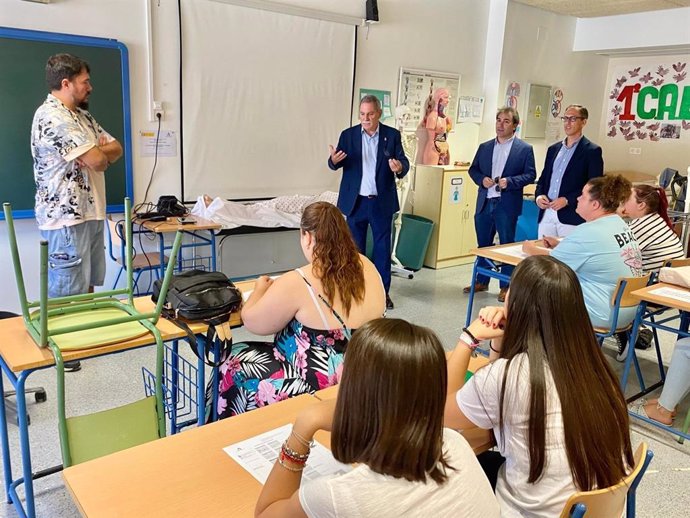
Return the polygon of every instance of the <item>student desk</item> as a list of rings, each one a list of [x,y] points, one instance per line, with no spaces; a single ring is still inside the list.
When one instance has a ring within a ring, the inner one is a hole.
[[[220,230],[222,226],[211,221],[195,216],[189,216],[186,218],[195,221],[191,224],[180,224],[177,217],[170,217],[166,221],[158,222],[136,219],[134,223],[139,224],[143,229],[155,233],[158,237],[158,245],[160,257],[160,277],[163,278],[165,271],[165,251],[171,249],[173,245],[166,245],[165,240],[165,234],[174,233],[178,231],[182,231],[186,234],[192,236],[193,243],[182,243],[177,263],[177,267],[178,271],[185,269],[182,254],[183,249],[188,248],[194,252],[196,248],[208,246],[210,249],[210,256],[211,260],[210,267],[211,271],[216,271],[217,267],[216,260],[215,235],[215,231]]]
[[[9,501],[14,503],[20,517],[34,517],[33,479],[52,474],[60,470],[61,466],[50,468],[33,473],[32,468],[28,425],[26,417],[25,384],[27,379],[34,371],[52,367],[55,363],[52,354],[48,348],[39,348],[31,338],[26,330],[22,317],[0,320],[0,366],[16,391],[19,437],[22,462],[22,477],[14,479],[11,468],[8,433],[4,397],[0,409],[0,441],[2,448],[2,458],[5,493]],[[107,355],[153,345],[155,341],[149,333],[136,339],[84,350],[67,351],[63,353],[64,361],[79,360]],[[174,324],[162,318],[156,323],[164,341],[175,341],[186,337],[186,333]],[[140,297],[135,299],[135,306],[143,312],[152,311],[153,303],[149,297]],[[203,397],[204,363],[199,359],[198,369],[200,392]],[[23,483],[25,487],[26,511],[15,489]],[[202,396],[197,402],[197,419],[203,424],[203,409],[204,401]],[[231,316],[230,326],[241,326],[241,316],[237,313]],[[197,334],[205,331],[205,324],[190,324],[191,329]],[[253,288],[253,280],[236,285],[241,289],[247,290]],[[2,375],[0,373],[0,392],[4,392]]]
[[[491,430],[485,430],[477,427],[465,430],[463,430],[462,434],[471,446],[477,456],[495,446],[495,441]],[[315,392],[314,396],[320,400],[333,399],[337,397],[339,385],[335,385]],[[470,358],[470,362],[468,367],[468,371],[473,373],[478,369],[490,363],[487,357],[480,356]],[[446,353],[447,358],[450,353],[450,351]]]
[[[83,516],[91,518],[126,517],[211,517],[226,516],[236,518],[252,516],[262,485],[248,472],[223,451],[224,447],[294,421],[300,410],[318,401],[312,396],[306,394],[249,412],[64,469],[63,475],[66,485]],[[319,431],[315,440],[330,448],[330,433]]]
[[[690,297],[690,290],[682,287],[663,283],[657,283],[632,292],[631,295],[640,300],[640,304],[638,308],[631,332],[630,343],[635,343],[640,324],[653,328],[656,335],[656,329],[661,329],[676,334],[680,337],[686,337],[690,336],[688,329],[690,309],[690,300],[684,300],[663,296],[655,292],[662,288],[671,288],[682,292]],[[645,386],[641,373],[636,365],[638,379],[640,383],[640,392],[626,400],[630,402],[662,386],[665,381],[665,374],[662,359],[657,349],[657,357],[660,379],[649,387]],[[652,425],[685,439],[690,439],[690,434],[629,411],[631,416],[642,420]],[[621,384],[624,391],[627,383],[627,378],[635,351],[631,347],[626,358]],[[678,310],[679,314],[658,318],[663,311],[668,308]],[[648,308],[649,304],[662,307],[660,309]],[[676,320],[680,321],[671,325],[666,325]]]
[[[516,266],[527,256],[510,255],[502,252],[502,250],[522,245],[522,242],[472,249],[470,253],[476,256],[470,283],[470,289],[466,320],[465,326],[469,326],[472,320],[472,313],[477,275],[481,274],[493,278],[509,282],[510,278],[500,272],[498,263],[506,264]]]
[[[292,422],[303,408],[318,401],[313,395],[303,395],[156,441],[67,468],[63,472],[63,478],[82,515],[88,518],[142,517],[153,518],[173,516],[227,516],[235,518],[251,517],[262,486],[257,480],[223,451],[224,447]],[[476,451],[480,451],[477,445],[486,443],[486,437],[477,435],[474,429],[467,439]],[[330,449],[330,433],[319,431],[314,438]]]

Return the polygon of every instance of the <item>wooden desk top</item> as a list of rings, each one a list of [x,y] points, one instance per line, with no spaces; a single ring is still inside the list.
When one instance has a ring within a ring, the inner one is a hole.
[[[253,517],[254,507],[262,487],[260,483],[223,451],[224,447],[292,422],[300,410],[317,401],[312,395],[302,395],[259,409],[113,454],[65,469],[62,476],[83,516],[91,518],[139,517],[204,516]],[[330,433],[320,432],[315,436],[319,442],[330,448]]]
[[[462,434],[472,447],[474,451],[477,455],[491,448],[496,444],[491,431],[478,428],[471,428],[473,429],[463,430]],[[336,399],[338,392],[338,384],[316,392],[314,395],[318,400]],[[488,357],[478,356],[470,359],[468,370],[474,373],[478,369],[489,363]],[[450,355],[449,351],[446,356]]]
[[[52,354],[48,348],[39,348],[35,343],[26,330],[22,317],[0,320],[0,354],[13,372],[20,372],[24,370],[49,366],[55,364]],[[132,349],[152,344],[154,340],[149,333],[131,340],[89,349],[69,351],[63,353],[64,361],[77,360],[110,353]],[[156,327],[160,330],[164,341],[186,337],[186,333],[170,321],[160,317]],[[135,307],[143,312],[153,311],[154,304],[149,296],[135,297]],[[237,327],[242,324],[240,312],[232,314],[229,323],[230,327]],[[254,281],[243,281],[236,284],[240,291],[245,291],[253,289]],[[190,328],[195,332],[201,332],[205,331],[205,324],[190,324]]]
[[[655,304],[690,312],[690,303],[682,300],[660,296],[650,292],[652,292],[660,288],[671,288],[690,293],[690,290],[682,287],[665,283],[658,283],[647,287],[633,291],[631,295],[641,300]]]
[[[183,225],[178,223],[178,218],[174,217],[170,217],[165,221],[157,221],[141,220],[135,219],[134,223],[139,224],[146,229],[156,233],[171,233],[179,230],[184,231],[191,232],[199,230],[220,230],[223,225],[195,216],[187,216],[186,218],[196,221],[194,222],[196,223]]]
[[[503,245],[498,245],[489,247],[475,248],[470,250],[470,254],[501,262],[502,263],[516,266],[525,258],[500,253],[502,249],[519,245],[520,245],[524,242],[517,242]]]

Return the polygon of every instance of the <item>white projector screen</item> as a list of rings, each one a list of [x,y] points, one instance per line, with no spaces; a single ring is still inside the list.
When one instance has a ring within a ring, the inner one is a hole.
[[[184,198],[189,201],[203,194],[229,199],[265,197],[294,194],[314,194],[328,190],[336,190],[341,175],[327,168],[328,144],[336,144],[341,131],[350,125],[353,73],[355,28],[351,25],[265,11],[206,0],[182,1],[183,146],[184,156],[183,179]]]

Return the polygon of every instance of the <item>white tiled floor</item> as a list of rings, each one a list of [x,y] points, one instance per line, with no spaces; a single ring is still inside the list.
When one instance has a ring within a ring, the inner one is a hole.
[[[462,294],[461,288],[469,283],[472,268],[468,265],[436,271],[425,269],[417,273],[412,280],[395,277],[390,291],[397,309],[388,312],[389,317],[402,318],[432,328],[438,334],[446,348],[452,348],[464,323],[468,297]],[[687,515],[690,506],[690,444],[679,445],[673,437],[633,419],[632,426],[633,444],[645,439],[656,454],[638,491],[637,516],[641,518],[680,518]],[[83,363],[83,371],[67,375],[68,415],[86,413],[136,399],[143,394],[141,366],[153,366],[153,352],[149,349],[96,359]],[[34,469],[41,469],[60,463],[55,414],[55,389],[53,370],[36,372],[29,379],[27,386],[43,385],[48,391],[47,403],[37,404],[30,400],[32,455],[35,460]],[[53,475],[35,482],[37,515],[43,517],[71,517],[80,515],[63,485],[61,475]],[[478,294],[475,300],[475,310],[485,304],[495,304],[498,287],[493,283],[489,292]],[[17,429],[13,426],[9,428],[15,476],[19,465]],[[670,358],[675,337],[662,333],[663,356],[667,362]],[[653,374],[655,368],[650,351],[640,353],[641,362],[646,373]],[[17,518],[12,506],[0,502],[0,517]],[[619,370],[622,366],[615,361],[613,348],[605,345],[605,350],[615,368]],[[235,334],[236,341],[248,338],[249,334],[239,329]],[[678,415],[683,416],[689,404],[685,400]],[[186,356],[192,357],[183,346]]]

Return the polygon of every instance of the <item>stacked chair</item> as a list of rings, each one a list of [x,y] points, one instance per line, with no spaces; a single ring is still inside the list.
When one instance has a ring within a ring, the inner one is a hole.
[[[6,202],[3,207],[7,224],[10,247],[24,323],[29,334],[39,347],[49,348],[55,360],[60,443],[64,468],[79,463],[162,437],[166,435],[162,381],[163,377],[164,346],[160,331],[156,328],[181,244],[182,233],[177,232],[158,302],[153,311],[141,312],[134,306],[133,289],[131,202],[127,197],[125,201],[125,259],[127,288],[48,299],[48,244],[42,240],[40,247],[40,299],[31,303],[27,298],[10,205]],[[88,349],[130,340],[150,333],[155,341],[156,351],[156,374],[154,395],[119,407],[87,415],[72,417],[66,417],[63,351]]]

